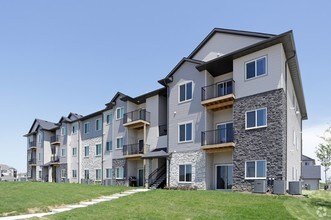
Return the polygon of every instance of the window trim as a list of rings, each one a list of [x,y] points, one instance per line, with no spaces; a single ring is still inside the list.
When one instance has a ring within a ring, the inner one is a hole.
[[[72,178],[76,179],[77,177],[77,170],[72,170]],[[74,174],[75,172],[75,176]]]
[[[193,121],[185,121],[187,122],[182,122],[178,123],[177,130],[178,128],[178,143],[188,143],[193,142],[194,138],[194,125]],[[186,126],[187,124],[191,124],[192,126],[191,125],[192,129],[191,127],[192,136],[191,134],[192,138],[191,140],[186,140]],[[180,125],[185,125],[185,141],[180,141]]]
[[[61,169],[61,178],[67,178],[67,176],[66,169]],[[63,170],[64,172],[65,175],[63,175]]]
[[[98,157],[102,156],[102,143],[96,143],[95,146],[95,156]],[[100,145],[101,146],[100,153],[101,154],[97,154],[97,146]]]
[[[78,134],[77,133],[78,128],[77,130],[78,127],[76,123],[75,122],[72,126],[72,132],[70,133],[74,134]]]
[[[111,152],[113,149],[113,143],[112,142],[114,141],[110,140],[108,141],[106,141],[106,152]],[[108,148],[108,143],[110,143],[112,144],[109,144],[110,148],[110,151]]]
[[[62,126],[60,130],[61,136],[65,136],[66,134],[66,127],[64,126]]]
[[[95,171],[95,179],[96,181],[100,181],[102,178],[102,169],[96,168]],[[99,176],[100,174],[99,179],[97,174],[98,173],[99,170]]]
[[[121,120],[123,118],[124,114],[124,107],[123,106],[121,107],[117,107],[115,111],[116,120]],[[117,111],[120,110],[120,116],[118,119],[118,116]]]
[[[119,136],[117,137],[116,138],[116,144],[115,149],[119,149],[123,149],[124,141],[124,137],[123,136]],[[117,146],[118,142],[117,141],[118,139],[122,139],[122,147],[120,148],[118,148],[118,144]]]
[[[267,160],[246,160],[245,163],[245,180],[250,180],[263,179],[267,179]],[[265,177],[257,177],[257,162],[259,161],[264,161],[265,163]],[[247,162],[255,162],[255,177],[247,177]]]
[[[85,145],[84,148],[84,158],[88,158],[90,155],[90,146],[89,145]],[[86,157],[86,147],[88,147],[88,154]]]
[[[85,134],[89,134],[90,132],[90,122],[85,122],[84,125],[84,129],[83,127],[84,131],[83,133]],[[85,125],[87,125],[88,123],[88,131],[85,130]]]
[[[252,59],[248,61],[244,62],[245,74],[244,73],[245,81],[253,80],[254,79],[268,75],[268,57],[267,55],[263,55],[263,56],[258,57],[254,59]],[[266,62],[265,60],[265,68],[266,70],[264,74],[257,76],[257,61],[263,58],[264,58],[265,58]],[[255,76],[251,78],[247,78],[247,64],[249,63],[253,63],[251,62],[255,62]]]
[[[118,179],[125,179],[124,171],[124,167],[116,167],[115,170],[115,178]],[[117,177],[117,170],[121,168],[123,170],[122,174],[123,174],[121,177]]]
[[[112,124],[113,118],[113,113],[108,113],[110,114],[106,114],[106,125]]]
[[[106,179],[112,179],[113,176],[112,175],[112,168],[106,168]],[[110,174],[111,174],[109,177],[108,174],[109,174],[108,171],[109,170],[111,171]]]
[[[194,84],[192,80],[187,81],[183,82],[182,82],[178,84],[178,102],[179,104],[192,101],[193,99],[194,88]],[[190,99],[186,99],[187,97],[186,98],[187,92],[187,84],[190,84],[188,83],[192,83],[192,97]],[[180,87],[183,85],[185,85],[185,100],[181,101],[180,100]]]
[[[95,120],[95,130],[97,131],[101,131],[102,129],[102,118],[99,118]],[[100,127],[99,128],[99,129],[96,128]],[[99,126],[98,124],[99,122]]]
[[[249,130],[261,128],[264,128],[268,126],[268,114],[267,107],[262,107],[264,108],[259,108],[252,110],[246,111],[245,114],[245,130]],[[266,110],[266,125],[258,126],[257,125],[257,111],[260,110],[261,110],[264,109]],[[247,124],[247,114],[248,112],[252,112],[255,111],[255,126],[253,127],[249,127],[248,129]]]
[[[193,167],[192,163],[185,163],[181,164],[178,164],[178,183],[193,183]],[[191,181],[185,181],[180,181],[180,166],[183,165],[185,166],[185,180],[186,180],[186,166],[189,165],[191,166]]]
[[[77,157],[77,147],[72,147],[72,157]],[[75,150],[75,155],[74,152],[74,148]]]
[[[86,171],[87,171],[88,177],[87,179],[90,179],[90,170],[89,169],[85,169],[84,172],[84,179],[86,179]]]
[[[61,148],[61,157],[66,157],[67,154],[66,149],[67,148]],[[63,153],[64,151],[64,155]]]

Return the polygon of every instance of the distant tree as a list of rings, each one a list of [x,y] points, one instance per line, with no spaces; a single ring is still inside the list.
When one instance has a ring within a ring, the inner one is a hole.
[[[326,185],[327,183],[327,172],[329,169],[331,165],[331,127],[329,127],[325,132],[323,136],[319,137],[323,140],[324,143],[319,144],[315,152],[318,159],[321,163],[321,167],[322,165],[324,167],[325,179]]]

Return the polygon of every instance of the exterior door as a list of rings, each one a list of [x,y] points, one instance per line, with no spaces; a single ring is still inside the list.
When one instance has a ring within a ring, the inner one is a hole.
[[[231,165],[216,165],[216,184],[215,182],[216,187],[215,188],[219,190],[226,189],[232,189],[233,181],[233,166]]]
[[[56,166],[53,166],[52,169],[52,182],[57,182],[56,173]]]
[[[144,182],[144,174],[143,169],[139,169],[138,172],[138,186],[143,186]]]
[[[233,92],[232,81],[228,81],[226,82],[222,82],[218,84],[217,85],[217,95],[218,97],[230,94]]]
[[[138,142],[138,147],[139,151],[138,154],[142,154],[144,150],[144,140],[143,139],[139,139]]]
[[[216,136],[216,143],[225,143],[232,142],[233,140],[233,123],[221,123],[223,124],[218,124],[216,127],[217,131]]]

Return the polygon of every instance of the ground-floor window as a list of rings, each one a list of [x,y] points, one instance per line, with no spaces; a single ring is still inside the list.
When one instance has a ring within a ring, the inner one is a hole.
[[[66,178],[66,169],[61,169],[61,178]]]
[[[84,170],[84,179],[89,179],[89,170]]]
[[[124,168],[122,167],[117,167],[116,170],[116,179],[124,179]]]
[[[112,170],[113,169],[110,168],[106,169],[106,177],[107,179],[111,179],[112,177]]]
[[[77,170],[72,170],[72,178],[77,178]]]
[[[191,182],[192,180],[192,165],[190,164],[187,164],[183,165],[179,165],[179,181],[182,182]]]
[[[245,164],[245,178],[248,179],[265,179],[266,177],[266,160],[254,160],[250,161],[246,161]]]

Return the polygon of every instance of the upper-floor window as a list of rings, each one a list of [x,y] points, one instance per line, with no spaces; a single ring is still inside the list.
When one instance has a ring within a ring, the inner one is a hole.
[[[85,146],[84,149],[84,156],[87,157],[89,156],[89,146]]]
[[[260,109],[253,110],[251,111],[247,111],[246,114],[246,129],[250,129],[262,127],[266,127],[267,125],[267,108],[262,108]]]
[[[178,124],[178,142],[188,142],[193,140],[193,129],[192,122],[186,122],[188,123],[184,123]]]
[[[61,127],[61,136],[67,135],[66,134],[66,127],[62,126],[64,127]]]
[[[41,143],[42,141],[42,134],[40,133],[38,133],[37,139],[38,143]]]
[[[107,141],[106,144],[106,151],[112,151],[112,141]]]
[[[267,170],[266,167],[266,160],[253,160],[251,161],[246,161],[245,164],[245,178],[248,179],[265,179]]]
[[[116,120],[122,119],[124,114],[124,108],[123,107],[119,107],[117,108],[116,109]]]
[[[77,124],[73,124],[75,125],[72,125],[72,134],[76,134],[77,132]]]
[[[38,153],[38,161],[41,161],[41,153]]]
[[[193,82],[191,81],[189,82],[187,82],[179,85],[179,103],[181,102],[188,101],[192,99],[193,91]]]
[[[122,149],[123,147],[124,140],[123,137],[118,137],[116,140],[116,149]]]
[[[91,123],[88,122],[84,123],[84,134],[85,134],[89,133],[90,129],[90,124]]]
[[[112,114],[107,114],[106,117],[106,122],[107,124],[111,124],[113,119],[113,114],[111,113]]]
[[[102,145],[100,144],[96,144],[96,156],[100,156],[102,153]]]
[[[66,150],[67,149],[63,148],[61,150],[61,156],[64,157],[66,156]]]
[[[77,147],[73,147],[75,148],[72,148],[72,156],[77,156]]]
[[[101,119],[97,119],[95,122],[95,127],[96,131],[100,131],[102,126]]]
[[[267,58],[268,57],[264,56],[251,61],[246,62],[245,65],[245,77],[246,79],[250,79],[267,74]]]

